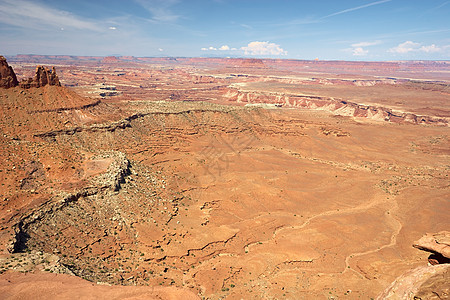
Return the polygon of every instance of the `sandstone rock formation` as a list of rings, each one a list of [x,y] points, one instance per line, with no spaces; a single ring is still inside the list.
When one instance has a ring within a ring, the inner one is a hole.
[[[450,263],[450,231],[443,231],[433,234],[427,234],[414,243],[412,247],[422,250],[433,253],[429,258],[430,264]]]
[[[0,87],[3,88],[9,88],[14,87],[18,85],[18,82],[15,74],[11,66],[9,66],[5,58],[6,57],[0,56]]]
[[[47,67],[41,66],[37,66],[35,75],[33,78],[29,78],[20,82],[20,87],[25,88],[38,87],[42,87],[46,85],[50,85],[61,86],[58,76],[54,67],[50,71]]]
[[[423,299],[447,299],[450,295],[450,288],[448,284],[450,280],[450,264],[442,264],[444,265],[430,266],[422,266],[404,274],[395,280],[383,293],[378,296],[377,300],[390,299],[392,300],[397,299],[412,299],[418,300]]]
[[[450,285],[447,284],[450,282],[450,231],[442,231],[434,234],[427,234],[414,243],[412,247],[432,253],[428,260],[431,265],[418,267],[400,276],[382,293],[378,296],[377,300],[388,299],[447,299],[450,295]]]

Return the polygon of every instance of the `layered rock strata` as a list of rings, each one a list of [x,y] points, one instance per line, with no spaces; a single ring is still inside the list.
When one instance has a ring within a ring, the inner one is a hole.
[[[429,124],[448,126],[448,118],[442,117],[427,116],[414,114],[413,113],[396,111],[385,107],[370,105],[366,105],[355,103],[341,99],[330,97],[325,97],[309,95],[297,95],[280,93],[262,92],[252,92],[242,91],[235,89],[231,89],[223,96],[230,101],[249,104],[258,103],[274,104],[278,107],[291,107],[311,109],[328,111],[336,115],[358,117],[381,121],[386,121],[394,123]]]

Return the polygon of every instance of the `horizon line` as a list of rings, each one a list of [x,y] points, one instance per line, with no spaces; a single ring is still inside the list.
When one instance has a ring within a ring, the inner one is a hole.
[[[5,57],[9,57],[13,58],[19,56],[39,56],[43,57],[48,56],[61,57],[65,56],[74,57],[78,57],[95,58],[99,57],[103,58],[110,57],[114,57],[118,58],[125,57],[130,57],[138,59],[141,58],[159,58],[186,59],[191,58],[214,59],[249,59],[272,60],[286,60],[307,61],[330,62],[334,61],[351,62],[418,62],[422,61],[433,62],[450,62],[450,59],[422,59],[388,60],[366,60],[326,59],[321,59],[317,58],[313,59],[291,58],[275,57],[252,57],[238,56],[234,57],[228,56],[172,56],[168,55],[164,56],[145,56],[123,55],[84,55],[62,54],[34,54],[30,53],[26,54],[20,53],[18,54],[12,54],[0,55]]]

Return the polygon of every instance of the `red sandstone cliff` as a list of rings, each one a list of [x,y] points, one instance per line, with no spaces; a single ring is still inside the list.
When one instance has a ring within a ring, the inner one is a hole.
[[[14,87],[18,85],[18,82],[15,74],[12,68],[8,64],[5,58],[6,57],[0,56],[0,87],[3,88],[9,88]]]

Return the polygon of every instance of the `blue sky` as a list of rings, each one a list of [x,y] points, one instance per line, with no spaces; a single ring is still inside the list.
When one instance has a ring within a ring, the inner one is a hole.
[[[318,0],[303,1],[299,0],[114,0],[0,0],[0,54],[6,55],[25,54],[47,54],[103,56],[110,55],[154,56],[226,56],[337,60],[450,60],[450,0],[330,0],[326,1]]]

